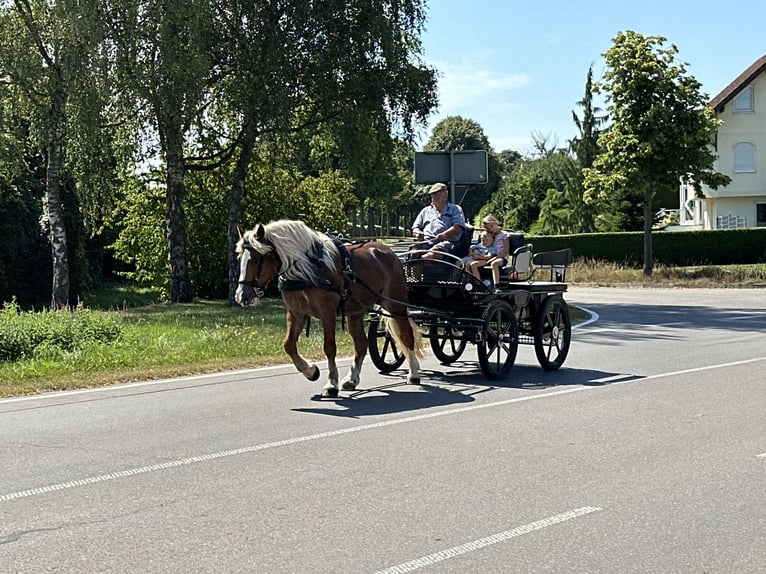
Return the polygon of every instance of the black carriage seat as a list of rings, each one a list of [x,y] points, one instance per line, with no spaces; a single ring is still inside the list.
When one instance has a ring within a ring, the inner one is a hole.
[[[541,269],[548,269],[550,273],[549,277],[549,281],[554,282],[565,282],[566,278],[566,270],[572,264],[573,256],[571,248],[539,253],[535,254],[532,260],[533,265]]]

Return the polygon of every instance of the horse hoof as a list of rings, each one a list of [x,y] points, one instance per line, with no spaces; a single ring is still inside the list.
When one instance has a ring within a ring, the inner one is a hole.
[[[307,376],[308,381],[316,381],[319,379],[320,375],[320,370],[318,366],[314,365],[314,370],[312,374]]]
[[[421,379],[418,377],[414,377],[416,378],[411,378],[409,381],[410,384],[415,385],[420,385],[421,383]]]
[[[329,389],[324,389],[323,392],[322,396],[325,397],[334,398],[338,397],[339,392],[337,388],[327,388]]]
[[[342,383],[342,390],[347,391],[352,391],[356,389],[357,385],[357,384],[350,381],[347,381]]]

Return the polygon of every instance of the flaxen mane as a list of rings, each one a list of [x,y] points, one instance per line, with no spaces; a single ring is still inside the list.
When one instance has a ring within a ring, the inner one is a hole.
[[[313,284],[321,284],[326,278],[324,271],[318,263],[320,259],[329,270],[335,269],[339,256],[338,250],[332,239],[322,233],[313,230],[300,221],[279,220],[264,225],[265,239],[271,242],[282,263],[282,268],[280,272],[284,280],[303,280]],[[256,241],[256,230],[250,230],[244,234],[237,247],[238,254],[242,253],[244,243],[247,243],[263,256],[272,250],[270,245]]]

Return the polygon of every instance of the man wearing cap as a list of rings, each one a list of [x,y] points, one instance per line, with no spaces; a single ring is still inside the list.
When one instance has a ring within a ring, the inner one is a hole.
[[[448,202],[448,187],[443,183],[435,183],[429,190],[432,203],[421,210],[413,223],[412,229],[413,237],[420,243],[416,248],[423,249],[429,249],[435,253],[423,255],[435,257],[437,252],[443,252],[450,253],[466,226],[465,216],[461,206]]]

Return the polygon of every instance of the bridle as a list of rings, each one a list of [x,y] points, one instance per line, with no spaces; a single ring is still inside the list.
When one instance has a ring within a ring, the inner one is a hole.
[[[243,280],[238,281],[238,284],[244,286],[254,288],[255,296],[260,299],[264,297],[266,288],[271,279],[263,284],[262,285],[258,279],[262,271],[265,255],[258,253],[259,259],[255,272],[254,279],[249,281]],[[264,242],[271,246],[273,254],[277,261],[277,264],[280,270],[282,266],[281,260],[275,250],[273,245],[268,241]],[[251,251],[251,253],[255,251],[248,243],[244,243],[243,248]]]

